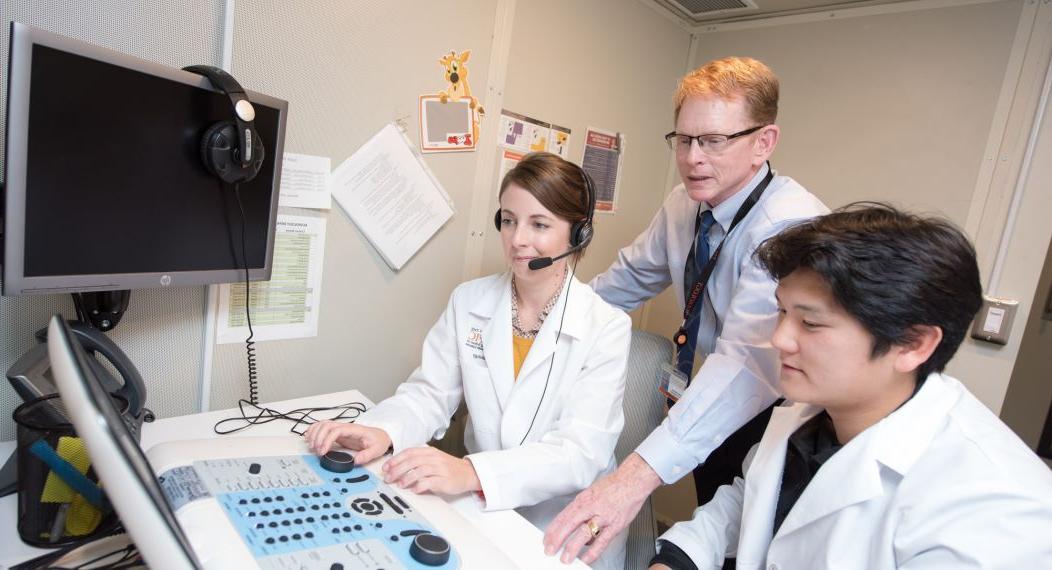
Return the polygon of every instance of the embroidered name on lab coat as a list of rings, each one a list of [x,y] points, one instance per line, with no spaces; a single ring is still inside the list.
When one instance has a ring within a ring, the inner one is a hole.
[[[485,360],[484,354],[482,353],[483,349],[482,332],[481,328],[473,327],[470,332],[465,342],[465,346],[473,350],[472,357],[481,360]]]

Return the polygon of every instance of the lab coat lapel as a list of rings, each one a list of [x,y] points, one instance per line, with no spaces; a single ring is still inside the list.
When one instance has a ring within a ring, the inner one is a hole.
[[[851,441],[841,449],[821,467],[785,518],[775,538],[784,536],[833,513],[883,494],[880,469],[873,454],[873,434],[864,432]]]
[[[485,300],[481,305],[492,304],[491,318],[483,330],[483,350],[494,389],[502,413],[514,384],[514,378],[511,330],[511,275],[509,271],[488,294],[491,298]]]
[[[886,467],[904,476],[927,447],[944,422],[956,399],[940,374],[932,374],[918,393],[893,413],[854,438],[822,466],[789,513],[779,531],[779,536],[786,535],[808,524],[845,508],[884,495],[884,486],[881,476],[882,467]]]
[[[550,360],[558,345],[560,334],[567,334],[577,330],[576,324],[579,320],[578,311],[573,308],[583,306],[584,300],[580,298],[582,292],[577,290],[575,279],[568,277],[564,283],[560,297],[543,324],[535,339],[520,370],[519,379],[526,381],[535,369],[541,367],[545,373],[551,364]],[[567,306],[567,292],[572,288],[571,296],[576,296],[577,303],[572,302]],[[566,310],[565,319],[563,319],[564,306]]]
[[[776,509],[785,461],[788,436],[822,410],[818,407],[805,405],[775,407],[762,440],[757,448],[749,468],[745,482],[745,488],[742,520],[749,522],[742,530],[737,551],[739,563],[746,567],[750,561],[763,562],[773,533],[773,514]]]

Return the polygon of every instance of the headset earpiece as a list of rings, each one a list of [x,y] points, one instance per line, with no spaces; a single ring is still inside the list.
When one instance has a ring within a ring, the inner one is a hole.
[[[591,240],[593,235],[593,230],[590,220],[575,222],[571,228],[570,243],[571,247],[586,247]]]
[[[240,84],[228,73],[216,66],[188,66],[184,70],[205,76],[211,84],[229,97],[234,114],[234,121],[220,121],[210,126],[201,138],[200,152],[203,164],[210,173],[231,184],[247,182],[253,179],[261,169],[265,156],[264,144],[254,129],[254,110]]]
[[[502,220],[501,211],[499,207],[495,214],[494,219],[494,223],[496,228],[499,233],[501,229],[501,222]]]
[[[202,136],[200,148],[202,162],[208,171],[228,183],[235,183],[246,182],[254,178],[261,168],[264,157],[264,151],[261,139],[253,131],[252,142],[252,160],[247,166],[242,164],[240,160],[240,152],[237,140],[237,127],[230,121],[220,121],[209,127]]]
[[[591,178],[583,168],[578,166],[584,182],[587,204],[587,216],[585,220],[574,223],[571,229],[570,242],[571,247],[578,248],[584,248],[589,244],[594,235],[593,221],[596,204],[596,192]]]

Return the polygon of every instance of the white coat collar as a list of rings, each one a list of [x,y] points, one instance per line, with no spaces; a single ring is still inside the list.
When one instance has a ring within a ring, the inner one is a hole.
[[[778,532],[779,536],[786,535],[816,520],[847,507],[883,494],[884,490],[881,478],[881,465],[904,476],[928,446],[944,422],[946,416],[959,397],[940,374],[931,374],[916,395],[887,417],[864,431],[849,442],[822,466],[786,517]],[[810,418],[820,411],[819,407],[803,405],[786,408],[776,408],[768,429],[779,429],[780,456],[779,469],[766,469],[765,473],[774,475],[776,483],[773,497],[777,496],[784,465],[786,443],[789,435]]]
[[[488,321],[483,328],[483,349],[502,410],[515,384],[513,364],[511,313],[511,271],[502,274],[492,287],[487,288],[476,302],[472,302],[469,312]],[[519,372],[519,378],[527,378],[532,370],[549,359],[554,352],[561,322],[561,335],[580,339],[593,292],[574,277],[568,275],[563,284],[563,289],[557,302],[543,324]],[[568,292],[571,303],[566,304]],[[563,319],[564,306],[567,310]]]

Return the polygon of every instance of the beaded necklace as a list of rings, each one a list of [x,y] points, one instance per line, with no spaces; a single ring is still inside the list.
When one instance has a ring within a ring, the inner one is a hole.
[[[518,295],[514,276],[512,276],[512,302],[511,307],[513,332],[515,336],[526,339],[534,339],[543,325],[546,318],[554,307],[561,293],[562,287],[557,288],[553,295],[544,306],[538,315],[537,328],[529,330],[524,329],[519,319],[518,310]],[[563,276],[561,282],[565,280],[566,271],[564,267]]]

